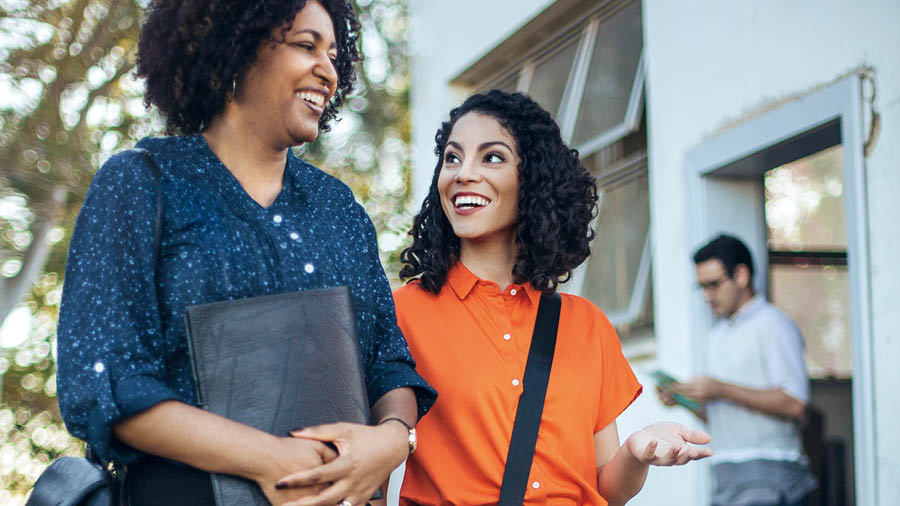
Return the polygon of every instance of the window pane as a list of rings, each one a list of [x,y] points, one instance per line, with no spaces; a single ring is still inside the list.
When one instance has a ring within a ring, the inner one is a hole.
[[[513,92],[517,91],[517,89],[519,78],[519,73],[517,72],[497,83],[493,88],[501,90],[507,92]]]
[[[556,119],[558,115],[559,109],[577,49],[577,37],[556,54],[537,64],[527,93]]]
[[[772,301],[796,322],[805,338],[807,365],[811,378],[850,378],[852,371],[852,351],[849,322],[849,310],[848,277],[847,268],[842,266],[794,265],[772,265],[770,269]]]
[[[594,49],[587,82],[579,112],[573,139],[573,146],[579,146],[623,123],[642,49],[642,32],[640,2],[634,2],[601,24]]]
[[[649,227],[648,180],[645,172],[638,177],[622,185],[604,191],[601,198],[599,215],[595,225],[596,237],[592,244],[592,254],[589,259],[583,294],[597,305],[612,319],[617,315],[627,314],[635,288],[635,284]],[[648,301],[642,301],[644,308],[649,307]],[[637,321],[639,315],[633,315]]]
[[[843,194],[843,149],[838,145],[768,171],[765,175],[765,211],[769,237],[769,249],[776,251],[846,251],[846,227]]]

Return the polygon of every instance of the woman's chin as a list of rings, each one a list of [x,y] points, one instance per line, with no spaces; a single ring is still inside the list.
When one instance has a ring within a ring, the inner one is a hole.
[[[304,129],[301,131],[292,132],[291,137],[293,141],[293,145],[298,146],[307,143],[314,142],[318,137],[319,132],[317,127],[314,129]]]

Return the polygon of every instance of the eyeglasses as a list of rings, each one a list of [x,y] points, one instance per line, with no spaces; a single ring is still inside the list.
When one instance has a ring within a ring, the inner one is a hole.
[[[713,291],[717,290],[720,286],[724,282],[732,278],[726,273],[717,278],[717,279],[705,282],[700,282],[696,283],[695,287],[699,290],[704,292]]]

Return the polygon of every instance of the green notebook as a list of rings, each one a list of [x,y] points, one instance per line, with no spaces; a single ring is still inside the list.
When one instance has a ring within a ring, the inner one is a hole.
[[[700,415],[702,411],[702,403],[678,393],[670,391],[669,386],[673,383],[678,381],[674,377],[661,370],[653,370],[650,374],[656,382],[658,387],[671,396],[676,403],[690,410],[696,414]]]

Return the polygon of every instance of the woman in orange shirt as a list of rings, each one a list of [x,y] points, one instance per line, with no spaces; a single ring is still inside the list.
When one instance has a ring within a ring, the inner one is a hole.
[[[429,192],[411,230],[413,244],[403,252],[401,277],[415,279],[394,293],[399,325],[407,339],[419,373],[440,392],[436,404],[417,426],[420,448],[409,457],[401,490],[401,504],[444,505],[497,504],[540,295],[550,295],[590,253],[591,221],[596,214],[597,189],[593,178],[562,140],[559,129],[549,114],[525,95],[493,91],[468,98],[437,131],[435,153],[440,157]],[[597,307],[581,297],[562,294],[558,337],[524,504],[622,505],[641,489],[650,465],[678,465],[711,455],[711,450],[691,445],[708,443],[709,435],[672,423],[657,423],[633,434],[620,447],[615,418],[640,394],[641,388],[624,357],[613,327]]]

